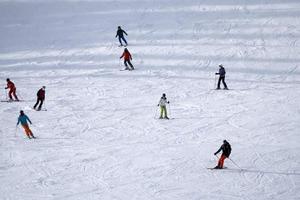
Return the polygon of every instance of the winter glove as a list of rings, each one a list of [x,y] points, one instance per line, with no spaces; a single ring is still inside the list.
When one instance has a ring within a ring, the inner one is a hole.
[[[214,155],[217,155],[217,153],[214,153]]]
[[[171,102],[168,101],[167,103],[169,104]]]

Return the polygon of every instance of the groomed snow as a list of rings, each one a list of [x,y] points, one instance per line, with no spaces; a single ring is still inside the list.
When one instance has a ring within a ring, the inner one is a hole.
[[[17,103],[1,102],[0,151],[0,199],[7,200],[89,199],[118,200],[298,200],[300,196],[300,100],[300,42],[300,2],[296,0],[121,0],[114,1],[104,0],[81,1],[77,0],[1,0],[0,5],[0,87],[4,88],[7,76],[16,84],[18,96],[25,101]],[[123,50],[115,37],[118,24],[128,32],[129,50],[132,54],[135,71],[119,71],[124,67],[118,59]],[[224,138],[232,144],[232,159],[238,166],[229,160],[225,161],[226,170],[207,170],[216,165],[217,159],[213,154],[220,146]],[[18,115],[22,108],[33,122],[32,131],[39,139],[27,140],[21,127],[15,129]],[[214,91],[215,73],[222,62],[227,72],[226,82],[231,90]],[[46,112],[37,112],[31,109],[35,102],[37,89],[46,85]],[[162,93],[166,93],[170,105],[168,109],[171,120],[158,120],[159,112],[157,104]],[[0,98],[5,101],[6,95],[3,88]]]

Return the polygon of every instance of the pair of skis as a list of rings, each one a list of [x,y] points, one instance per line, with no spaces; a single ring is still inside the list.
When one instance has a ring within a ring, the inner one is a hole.
[[[33,110],[38,111],[47,111],[47,109],[34,109],[33,107]]]
[[[212,167],[208,167],[207,169],[212,170],[216,170],[229,169],[227,167],[221,168]]]
[[[25,100],[1,100],[0,102],[5,102],[9,103],[18,102],[23,102]]]
[[[126,69],[122,69],[119,71],[133,71],[135,69],[124,68]]]

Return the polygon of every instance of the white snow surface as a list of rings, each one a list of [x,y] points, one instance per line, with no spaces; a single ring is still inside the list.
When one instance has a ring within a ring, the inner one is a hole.
[[[16,84],[19,97],[25,101],[17,103],[1,102],[0,151],[0,200],[79,199],[126,200],[290,200],[300,199],[300,68],[300,4],[299,0],[100,0],[80,1],[76,0],[0,0],[0,61],[1,99],[6,100],[5,88],[7,76]],[[132,54],[135,71],[120,71],[124,64],[118,60],[123,51],[115,37],[118,25],[127,31],[128,49]],[[217,164],[217,159],[213,154],[220,146],[225,138],[232,144],[231,160],[225,160],[226,170],[207,170]],[[15,129],[18,115],[22,108],[31,119],[33,133],[39,138],[35,140],[27,139],[21,126]],[[227,72],[226,82],[231,90],[214,91],[215,73],[222,62]],[[46,85],[46,112],[37,112],[31,109],[36,99],[36,92],[42,85]],[[163,92],[171,103],[168,109],[171,120],[160,120],[157,104]]]

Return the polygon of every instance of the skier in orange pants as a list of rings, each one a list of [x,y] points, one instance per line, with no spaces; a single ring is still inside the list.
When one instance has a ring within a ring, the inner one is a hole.
[[[31,124],[32,124],[32,123],[28,117],[29,116],[25,115],[23,110],[21,110],[20,113],[17,124],[18,127],[19,123],[21,123],[21,124],[24,129],[26,134],[29,139],[35,138],[35,137],[30,129],[28,124],[27,121]]]
[[[218,165],[214,168],[217,169],[222,169],[224,164],[224,160],[230,156],[231,152],[231,146],[225,139],[223,142],[223,145],[219,148],[217,152],[214,153],[214,155],[217,155],[222,149],[222,154],[220,158],[219,157]]]

